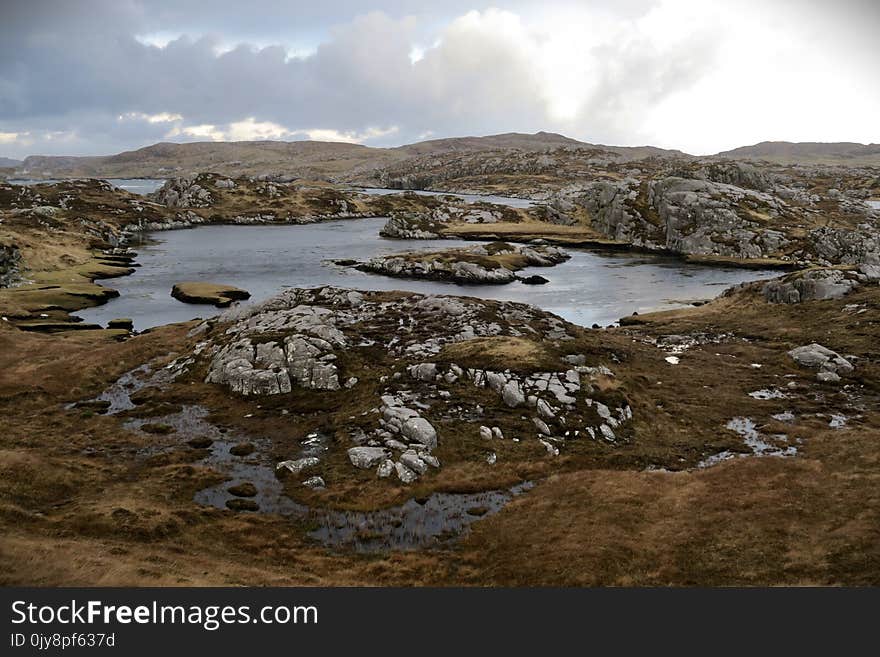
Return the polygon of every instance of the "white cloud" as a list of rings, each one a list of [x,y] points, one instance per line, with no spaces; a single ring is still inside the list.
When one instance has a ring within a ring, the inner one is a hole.
[[[133,37],[142,44],[160,49],[165,49],[170,43],[184,37],[183,33],[177,32],[159,31],[146,34],[138,34]]]
[[[384,129],[372,127],[360,132],[351,131],[349,132],[342,132],[332,129],[316,129],[296,130],[289,134],[295,135],[306,136],[309,140],[335,142],[356,143],[360,143],[385,137],[398,133],[398,127],[392,127]]]
[[[291,129],[270,121],[258,121],[253,117],[248,117],[242,120],[231,122],[222,126],[212,124],[186,125],[179,123],[165,135],[165,139],[184,138],[206,139],[214,141],[241,141],[286,140],[302,138],[316,141],[360,143],[393,135],[397,132],[398,127],[383,128],[369,127],[362,131],[341,131],[329,128]]]
[[[174,113],[162,112],[155,114],[148,114],[141,112],[128,112],[118,116],[117,121],[145,121],[151,124],[175,122],[183,120],[182,115]]]
[[[21,135],[21,133],[13,132],[0,132],[0,144],[8,144],[13,143],[17,141]]]
[[[212,124],[202,124],[191,126],[176,128],[168,133],[167,137],[171,138],[182,135],[188,137],[204,139],[208,139],[214,141],[225,141],[225,133]]]

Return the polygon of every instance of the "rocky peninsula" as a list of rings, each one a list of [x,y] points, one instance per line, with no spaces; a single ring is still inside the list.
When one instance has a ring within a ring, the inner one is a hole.
[[[517,246],[502,242],[493,242],[468,248],[452,249],[381,256],[355,265],[359,270],[402,278],[418,278],[449,281],[464,284],[503,284],[522,279],[515,273],[527,267],[549,267],[567,260],[570,256],[561,249],[547,246]]]

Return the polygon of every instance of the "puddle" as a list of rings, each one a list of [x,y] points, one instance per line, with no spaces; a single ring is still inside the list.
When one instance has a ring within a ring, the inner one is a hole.
[[[104,412],[108,415],[112,415],[135,408],[136,404],[132,401],[131,396],[135,393],[148,387],[162,387],[172,382],[175,378],[190,361],[180,361],[176,360],[161,369],[154,372],[149,363],[144,364],[124,374],[96,397],[90,401],[109,402],[110,406]],[[71,409],[75,407],[77,403],[71,403],[64,408]]]
[[[787,397],[787,395],[778,389],[762,389],[748,393],[750,397],[760,400],[782,399]]]
[[[347,546],[361,552],[372,552],[390,549],[413,549],[435,546],[466,533],[472,523],[498,512],[514,497],[532,488],[532,482],[525,482],[506,491],[490,491],[472,494],[435,493],[422,502],[410,500],[400,506],[371,512],[325,512],[322,526],[308,534],[328,546]]]
[[[505,491],[491,491],[469,494],[436,493],[421,501],[412,499],[397,507],[365,512],[312,509],[289,498],[284,492],[283,484],[275,475],[275,462],[266,457],[272,447],[269,439],[257,439],[220,428],[208,421],[209,409],[196,405],[184,405],[180,411],[162,416],[127,419],[123,425],[128,429],[141,431],[144,425],[165,425],[174,431],[150,435],[154,442],[150,447],[138,451],[139,456],[150,456],[177,449],[195,439],[209,442],[207,456],[196,462],[228,477],[222,483],[197,491],[192,499],[195,503],[227,510],[227,502],[236,499],[253,501],[261,513],[272,513],[318,523],[308,535],[325,546],[350,548],[363,552],[390,550],[408,550],[441,545],[464,535],[472,523],[498,512],[514,497],[532,488],[532,482],[525,482]],[[147,364],[125,374],[96,399],[110,402],[109,415],[136,408],[130,395],[148,386],[162,386],[171,382],[179,371],[179,367],[168,367],[154,373]],[[299,453],[293,458],[322,457],[331,442],[330,436],[317,431],[309,434],[301,441]],[[255,495],[248,497],[238,497],[229,492],[230,488],[247,483],[254,487]],[[231,454],[232,448],[242,443],[251,443],[256,449],[246,457]]]
[[[751,450],[751,454],[740,453],[727,450],[707,457],[698,463],[696,467],[701,469],[716,465],[721,462],[732,458],[752,456],[759,457],[771,456],[780,457],[794,457],[797,453],[797,448],[790,443],[789,437],[785,434],[762,434],[758,432],[755,422],[751,418],[743,417],[734,417],[726,424],[726,428],[734,431],[742,436],[744,444]]]

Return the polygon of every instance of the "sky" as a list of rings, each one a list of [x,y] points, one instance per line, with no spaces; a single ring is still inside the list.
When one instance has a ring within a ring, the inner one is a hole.
[[[546,130],[593,143],[660,146],[703,155],[766,140],[880,142],[880,4],[874,0],[633,0],[481,2],[477,1],[317,1],[214,0],[210,3],[181,0],[0,0],[0,156],[112,154],[162,141],[309,139],[393,146],[432,138]]]

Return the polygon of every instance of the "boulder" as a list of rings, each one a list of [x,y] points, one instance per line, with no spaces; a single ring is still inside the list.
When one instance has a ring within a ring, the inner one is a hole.
[[[401,463],[395,463],[395,469],[399,479],[402,483],[407,484],[411,483],[418,479],[418,474],[414,471]]]
[[[525,403],[525,396],[519,382],[515,380],[512,380],[506,383],[501,392],[504,403],[509,407],[514,408]]]
[[[762,288],[762,292],[766,300],[772,303],[783,303],[790,304],[816,300],[835,299],[843,297],[859,286],[859,281],[849,277],[848,273],[842,270],[832,269],[817,269],[804,272],[798,272],[766,283]]]
[[[401,455],[399,461],[408,468],[420,474],[424,474],[427,470],[428,466],[418,453],[413,450],[409,450]]]
[[[379,466],[377,470],[377,476],[381,478],[386,478],[394,472],[395,468],[395,462],[389,459],[385,459]]]
[[[255,497],[258,491],[255,486],[249,482],[245,482],[240,484],[232,486],[227,489],[230,494],[237,497]]]
[[[430,449],[434,449],[437,444],[437,436],[435,428],[425,419],[421,417],[411,417],[404,422],[401,431],[402,435],[411,441],[420,443],[426,446]]]
[[[354,466],[358,468],[365,469],[371,468],[381,463],[388,457],[389,453],[385,448],[364,446],[349,448],[347,452],[349,459]]]
[[[319,464],[320,460],[316,457],[307,457],[294,460],[288,460],[280,462],[276,465],[276,475],[293,474],[298,474],[305,469],[313,467]]]
[[[819,370],[821,372],[829,372],[837,374],[849,372],[853,370],[852,364],[837,353],[817,343],[794,348],[787,354],[794,359],[799,365]]]

